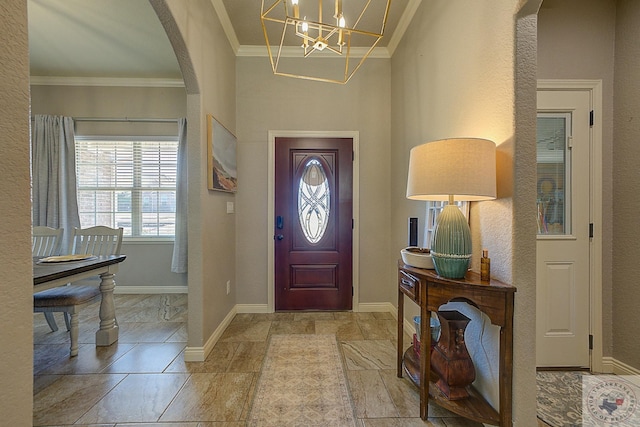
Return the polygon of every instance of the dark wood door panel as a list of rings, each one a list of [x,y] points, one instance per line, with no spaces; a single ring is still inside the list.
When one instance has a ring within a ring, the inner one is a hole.
[[[276,138],[276,179],[275,212],[277,220],[275,226],[275,294],[276,310],[329,310],[352,309],[352,140],[345,138]]]

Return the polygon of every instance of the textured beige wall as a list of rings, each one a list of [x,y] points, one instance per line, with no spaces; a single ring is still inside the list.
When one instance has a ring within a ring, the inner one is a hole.
[[[359,220],[360,266],[360,303],[375,303],[393,301],[395,292],[395,273],[389,261],[389,223],[391,207],[389,201],[390,111],[390,60],[368,59],[347,85],[316,82],[273,75],[268,58],[253,58],[239,57],[238,62],[238,165],[239,187],[237,198],[237,252],[238,304],[267,304],[267,245],[273,244],[273,225],[267,223],[268,171],[268,131],[358,131],[360,144],[360,216]],[[311,58],[306,60],[305,66],[318,67],[327,66],[325,59],[318,64]]]
[[[186,94],[184,88],[64,86],[33,85],[31,89],[31,106],[33,115],[40,114],[62,115],[74,117],[121,118],[173,118],[186,117]],[[117,278],[117,286],[121,289],[127,286],[187,286],[187,274],[175,274],[170,271],[173,247],[173,242],[149,243],[130,243],[124,242],[122,252],[128,256],[127,261],[121,265]],[[177,123],[105,122],[96,122],[76,121],[76,136],[141,135],[176,135],[178,131]]]
[[[614,53],[616,18],[616,8],[614,0],[545,0],[539,13],[538,26],[538,79],[601,79],[603,90],[603,111],[595,113],[601,115],[603,124],[602,147],[602,169],[603,173],[602,194],[603,221],[602,240],[602,278],[603,298],[602,302],[603,324],[603,356],[612,356],[612,255],[614,222],[606,220],[613,215],[613,131],[614,87]]]
[[[236,129],[235,57],[210,1],[204,0],[191,0],[187,2],[180,0],[150,0],[165,28],[176,53],[185,82],[187,97],[189,199],[189,268],[188,276],[189,296],[189,331],[188,346],[202,348],[235,305],[235,292],[226,295],[226,283],[229,279],[235,288],[236,236],[235,215],[226,214],[226,203],[236,201],[233,194],[207,190],[207,155],[206,114],[212,114],[232,132]]]
[[[0,329],[0,424],[10,426],[27,426],[32,424],[32,398],[33,392],[32,359],[33,355],[32,274],[32,263],[30,245],[31,228],[29,129],[29,72],[26,0],[4,0],[0,5],[0,115],[0,134],[2,138],[2,155],[0,159],[0,169],[2,173],[0,183],[0,233],[2,240],[0,247],[0,261],[4,267],[0,270],[0,297],[3,307],[0,311],[0,322],[6,326]]]
[[[474,244],[474,268],[477,268],[480,248],[487,248],[492,257],[492,276],[519,287],[516,297],[514,355],[514,419],[520,426],[532,425],[535,421],[535,405],[533,345],[528,337],[533,336],[535,313],[529,307],[535,299],[535,225],[533,221],[534,191],[530,173],[535,170],[534,151],[526,147],[535,146],[534,116],[534,91],[516,97],[516,71],[524,89],[535,86],[535,7],[531,7],[533,18],[527,15],[516,47],[516,16],[521,2],[508,0],[471,2],[442,0],[422,3],[392,59],[392,133],[393,149],[391,153],[392,197],[392,253],[396,254],[406,243],[406,219],[424,209],[424,203],[405,200],[407,167],[410,148],[427,141],[448,137],[471,136],[491,139],[498,144],[498,200],[473,204],[471,212],[471,225]],[[467,334],[467,341],[480,359],[474,359],[479,375],[476,385],[497,407],[497,376],[490,366],[497,366],[497,332],[494,327],[475,327]],[[524,131],[521,138],[515,127],[518,107],[527,111],[521,119]],[[483,319],[470,309],[474,319],[482,325]],[[523,55],[516,63],[516,52]]]
[[[613,357],[640,370],[640,343],[637,338],[640,333],[640,326],[638,310],[640,303],[640,288],[634,279],[640,272],[638,260],[640,256],[640,229],[636,226],[640,210],[640,174],[637,169],[640,158],[640,125],[638,119],[640,112],[640,83],[638,71],[640,67],[640,2],[633,0],[622,0],[617,2],[617,15],[615,61],[614,137],[613,160],[613,242],[613,324],[619,327],[613,328]]]

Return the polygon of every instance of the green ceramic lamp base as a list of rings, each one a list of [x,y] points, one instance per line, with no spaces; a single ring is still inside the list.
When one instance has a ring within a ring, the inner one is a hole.
[[[456,279],[463,278],[468,270],[472,252],[471,239],[471,234],[467,220],[456,205],[450,203],[444,207],[437,219],[431,246],[431,253],[435,269],[438,275],[447,278]]]

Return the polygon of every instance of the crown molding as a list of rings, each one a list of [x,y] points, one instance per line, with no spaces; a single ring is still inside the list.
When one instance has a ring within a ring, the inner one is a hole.
[[[130,87],[184,87],[184,81],[181,79],[168,79],[146,78],[116,78],[94,77],[67,77],[45,76],[30,76],[30,85],[70,86],[107,86]]]
[[[240,45],[234,29],[222,0],[210,0],[220,20],[228,40],[234,52],[237,57],[267,57],[269,56],[265,46],[255,45]],[[422,1],[423,0],[408,0],[408,4],[401,17],[387,47],[378,47],[371,53],[370,58],[386,59],[391,58]],[[293,47],[284,47],[281,57],[300,57],[299,48]],[[351,48],[351,57],[362,57],[367,53],[367,48]],[[313,55],[317,57],[335,57],[335,54],[328,52],[314,52]],[[272,51],[277,48],[272,46]]]
[[[400,42],[416,12],[422,1],[423,0],[408,0],[408,3],[388,44],[387,48],[389,52],[389,58],[394,54],[395,50]]]
[[[221,23],[222,27],[233,50],[236,57],[240,48],[239,40],[238,39],[225,7],[222,0],[210,0],[213,6]]]
[[[269,57],[268,52],[265,46],[255,45],[241,45],[237,53],[237,57]],[[294,58],[296,57],[303,58],[301,48],[290,46],[283,46],[281,57]],[[386,59],[390,58],[389,50],[385,47],[376,47],[372,52],[368,58]],[[355,58],[360,58],[365,56],[369,48],[351,48],[350,57]],[[340,58],[340,56],[327,50],[323,52],[313,52],[310,57],[336,58]],[[278,46],[273,46],[271,47],[273,55],[277,55]]]

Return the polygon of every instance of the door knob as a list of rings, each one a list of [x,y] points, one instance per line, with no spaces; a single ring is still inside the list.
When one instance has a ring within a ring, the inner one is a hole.
[[[278,240],[283,240],[284,238],[285,237],[281,234],[279,234],[274,237]]]

